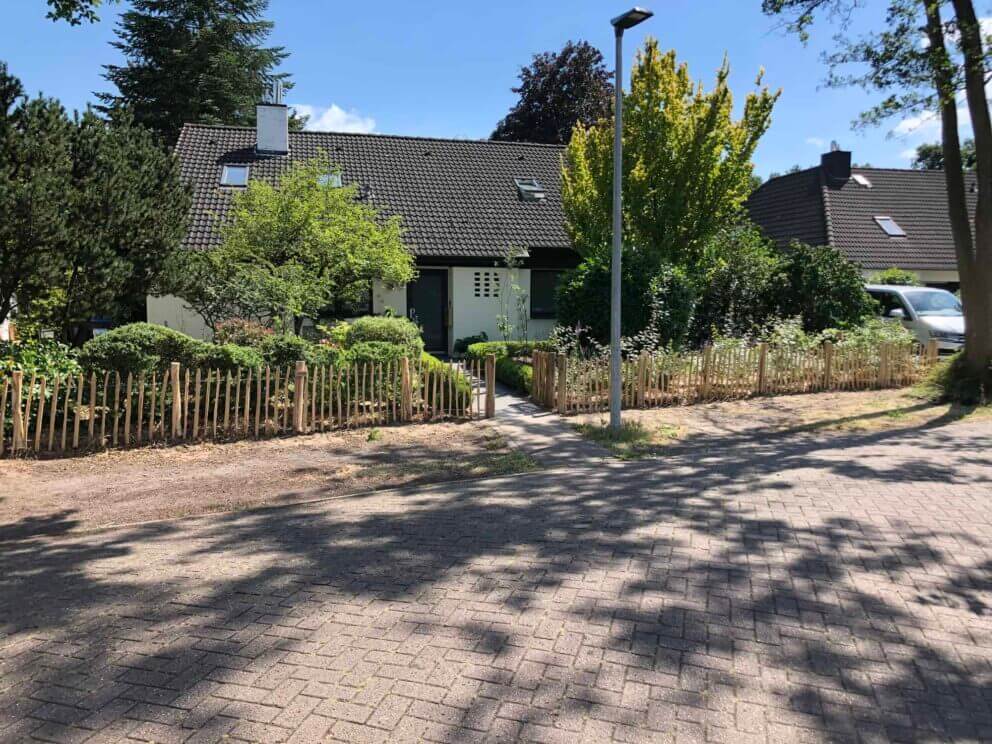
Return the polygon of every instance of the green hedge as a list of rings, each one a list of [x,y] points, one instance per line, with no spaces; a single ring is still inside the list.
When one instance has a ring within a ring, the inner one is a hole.
[[[530,356],[534,350],[550,350],[550,344],[545,341],[491,341],[472,344],[468,346],[466,353],[467,359],[482,359],[491,354],[495,355],[498,359],[502,357],[517,358]]]
[[[264,360],[260,353],[254,349],[234,344],[226,344],[220,345],[201,342],[202,346],[196,357],[196,366],[212,369],[219,369],[223,372],[229,371],[233,372],[240,368],[259,368],[264,366]]]
[[[400,359],[407,355],[407,347],[383,341],[367,341],[356,343],[347,350],[347,361],[358,364],[379,364],[398,363]]]
[[[495,373],[497,381],[521,393],[530,394],[532,388],[533,374],[533,369],[531,365],[516,361],[506,356],[496,358]]]
[[[163,370],[176,360],[185,366],[195,366],[199,355],[204,352],[205,343],[167,327],[144,323],[134,323],[113,329],[84,343],[79,355],[79,361],[83,369],[117,371],[122,373]]]
[[[367,342],[383,342],[403,346],[408,352],[408,356],[415,358],[423,352],[423,342],[418,327],[408,319],[400,317],[365,316],[357,319],[348,326],[344,339],[346,348],[350,348],[360,343]]]

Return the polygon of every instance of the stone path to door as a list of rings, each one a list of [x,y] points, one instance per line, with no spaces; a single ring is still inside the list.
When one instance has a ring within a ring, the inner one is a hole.
[[[580,462],[532,474],[386,492],[281,508],[143,525],[88,534],[66,534],[72,514],[0,527],[0,742],[410,741],[741,742],[990,740],[992,733],[992,424],[958,424],[930,429],[836,436],[749,437],[738,432],[673,449],[663,462]]]

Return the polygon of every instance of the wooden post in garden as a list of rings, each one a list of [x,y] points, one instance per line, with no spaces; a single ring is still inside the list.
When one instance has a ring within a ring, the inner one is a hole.
[[[931,367],[937,362],[938,356],[938,343],[936,339],[932,338],[928,342],[926,348],[926,359],[927,367]]]
[[[880,353],[878,379],[878,387],[884,387],[888,385],[889,369],[889,348],[887,343],[882,343],[879,352]]]
[[[172,413],[171,427],[173,439],[178,439],[180,435],[180,429],[182,408],[182,404],[180,386],[180,362],[172,362],[170,365],[170,377],[173,396],[171,415]],[[163,401],[165,392],[163,387]]]
[[[12,373],[12,389],[11,404],[13,428],[12,437],[11,452],[15,454],[22,445],[23,433],[23,420],[21,406],[21,402],[23,382],[23,370],[14,370]]]
[[[400,412],[401,420],[408,423],[412,418],[412,391],[410,369],[410,362],[408,357],[404,356],[401,360],[401,408]]]
[[[305,429],[304,424],[304,412],[307,370],[306,361],[297,361],[295,366],[294,393],[294,411],[293,428],[296,433],[303,433]]]
[[[710,387],[711,364],[712,356],[712,347],[708,346],[703,350],[702,361],[702,377],[700,389],[700,398],[704,400],[709,397]]]
[[[642,352],[639,356],[637,370],[636,406],[640,408],[644,408],[646,403],[647,369],[648,356],[646,352]]]
[[[559,414],[564,415],[567,411],[567,355],[560,352],[557,356],[557,407]]]
[[[833,365],[834,347],[832,342],[826,341],[823,345],[822,350],[824,358],[823,385],[824,390],[831,390],[833,374]]]
[[[485,414],[486,418],[491,418],[495,416],[495,370],[496,358],[494,354],[490,354],[486,356],[485,365],[485,377],[486,393]]]
[[[758,361],[757,384],[756,393],[760,395],[765,392],[767,372],[767,365],[768,347],[767,343],[761,342],[758,348]]]

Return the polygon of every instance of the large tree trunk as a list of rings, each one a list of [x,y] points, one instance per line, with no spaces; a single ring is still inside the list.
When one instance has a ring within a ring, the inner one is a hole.
[[[985,63],[981,31],[972,0],[953,0],[960,38],[960,49],[964,59],[965,91],[975,141],[978,194],[974,222],[974,235],[969,266],[959,268],[962,278],[962,293],[967,331],[965,356],[969,371],[976,374],[987,373],[992,365],[992,126],[985,87]],[[952,168],[960,172],[959,166],[952,166],[949,162],[945,165],[949,174]],[[952,109],[957,101],[950,101]]]

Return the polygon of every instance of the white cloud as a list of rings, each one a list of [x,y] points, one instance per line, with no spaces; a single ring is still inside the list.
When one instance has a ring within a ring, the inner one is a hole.
[[[927,111],[917,115],[907,117],[897,123],[893,130],[894,134],[901,136],[928,137],[939,134],[941,125],[938,115],[934,112]]]
[[[374,118],[362,115],[354,109],[346,111],[336,104],[332,104],[328,107],[324,107],[305,104],[294,104],[292,107],[297,114],[310,117],[305,128],[312,131],[329,131],[355,133],[369,133],[375,131],[376,123]]]
[[[909,148],[900,152],[900,157],[911,161],[915,160],[917,152],[915,148]]]
[[[824,147],[827,143],[824,139],[817,137],[807,137],[805,140],[806,144],[807,144],[820,148]]]

